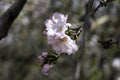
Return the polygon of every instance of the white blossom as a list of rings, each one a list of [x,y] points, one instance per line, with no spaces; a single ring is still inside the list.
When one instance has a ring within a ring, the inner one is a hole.
[[[77,47],[75,40],[73,40],[69,37],[71,36],[66,35],[65,32],[68,28],[68,26],[73,26],[69,23],[67,23],[68,16],[66,15],[65,15],[58,13],[54,13],[51,19],[47,19],[45,22],[46,30],[45,34],[46,33],[48,40],[47,39],[48,43],[49,44],[50,44],[57,53],[57,54],[66,53],[70,55],[70,54],[74,54],[78,49],[78,45]]]
[[[78,47],[75,42],[74,40],[73,40],[68,36],[64,34],[60,33],[55,33],[57,34],[53,36],[49,36],[48,39],[48,44],[52,45],[53,49],[59,54],[64,53],[68,53],[70,56],[70,54],[74,54],[78,49]]]

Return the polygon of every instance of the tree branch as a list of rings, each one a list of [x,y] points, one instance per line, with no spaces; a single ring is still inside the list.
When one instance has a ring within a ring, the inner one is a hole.
[[[86,12],[85,13],[80,20],[84,22],[83,25],[80,26],[81,28],[83,26],[83,31],[84,31],[82,36],[82,40],[78,42],[80,42],[80,50],[77,52],[80,53],[78,57],[77,55],[76,64],[75,71],[74,75],[73,80],[87,80],[84,78],[86,78],[83,70],[84,66],[84,57],[85,53],[86,43],[88,35],[89,32],[91,27],[91,23],[90,18],[93,18],[91,17],[95,15],[94,14],[102,7],[105,6],[110,2],[115,0],[101,0],[98,6],[94,9],[93,10],[93,5],[95,0],[88,0],[88,1],[85,6]],[[102,1],[104,2],[101,2]]]
[[[82,21],[85,23],[81,26],[83,26],[83,30],[84,32],[82,36],[82,41],[81,39],[79,46],[80,44],[80,50],[78,51],[79,53],[79,57],[77,57],[76,64],[76,70],[75,71],[73,80],[85,80],[85,77],[83,69],[84,60],[85,50],[87,38],[89,32],[91,27],[91,23],[90,18],[91,17],[90,14],[92,10],[93,6],[94,0],[89,0],[86,4],[85,6],[86,8],[85,7],[86,11],[84,15],[83,14],[81,21]]]
[[[8,29],[9,30],[11,25],[17,17],[21,11],[27,1],[28,0],[16,0],[10,8],[4,13],[3,14],[0,18],[0,40],[5,37],[6,37],[8,33]]]

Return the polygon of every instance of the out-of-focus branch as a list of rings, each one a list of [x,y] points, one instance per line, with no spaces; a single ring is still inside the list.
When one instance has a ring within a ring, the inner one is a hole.
[[[109,39],[110,40],[102,41],[98,41],[98,44],[99,42],[104,49],[108,49],[114,44],[115,44],[117,49],[119,49],[119,45],[120,41],[119,39],[113,39],[115,40]]]
[[[7,36],[9,30],[11,25],[17,17],[21,11],[27,1],[28,0],[16,0],[10,8],[7,8],[9,9],[5,12],[3,14],[0,18],[0,40],[5,37]]]
[[[107,6],[108,3],[116,0],[101,0],[98,6],[92,11],[90,15],[92,16],[102,7]]]
[[[91,24],[90,17],[90,13],[91,13],[94,1],[95,0],[89,0],[86,4],[85,8],[86,6],[86,11],[81,20],[85,23],[81,26],[83,26],[83,31],[84,31],[82,36],[82,40],[80,42],[80,48],[79,53],[79,57],[77,57],[76,63],[76,67],[74,77],[73,79],[76,80],[85,80],[84,72],[83,69],[84,59],[85,49],[88,32],[90,31]]]
[[[80,20],[84,22],[84,24],[79,27],[83,26],[83,31],[84,31],[82,36],[82,40],[80,41],[80,45],[79,56],[77,56],[76,65],[75,72],[73,80],[87,80],[85,79],[84,68],[84,60],[85,50],[87,38],[89,32],[91,27],[91,23],[90,19],[93,15],[94,17],[94,15],[99,9],[100,8],[107,5],[107,3],[112,2],[110,1],[115,1],[113,0],[101,0],[99,5],[95,8],[93,8],[94,0],[89,0],[86,4],[85,8],[86,10],[85,14],[84,14]]]

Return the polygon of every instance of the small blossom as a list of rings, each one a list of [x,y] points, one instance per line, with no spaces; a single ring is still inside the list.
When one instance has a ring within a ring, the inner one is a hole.
[[[120,69],[120,58],[115,58],[112,63],[112,66],[117,69]]]
[[[44,64],[42,68],[41,67],[41,71],[43,74],[47,74],[49,71],[51,67],[51,65],[49,64]]]

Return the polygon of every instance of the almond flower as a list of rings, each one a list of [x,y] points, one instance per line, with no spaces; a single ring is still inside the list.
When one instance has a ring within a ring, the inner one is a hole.
[[[46,30],[46,34],[48,38],[48,44],[50,44],[57,53],[57,54],[66,53],[70,55],[70,54],[74,54],[78,49],[78,45],[77,47],[75,40],[73,40],[69,37],[71,36],[66,35],[65,32],[68,28],[68,26],[73,26],[69,23],[67,23],[68,16],[66,15],[65,15],[58,13],[54,13],[51,19],[47,19],[45,22]]]

